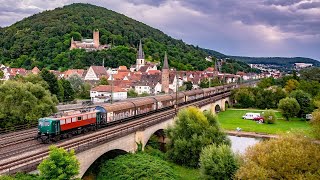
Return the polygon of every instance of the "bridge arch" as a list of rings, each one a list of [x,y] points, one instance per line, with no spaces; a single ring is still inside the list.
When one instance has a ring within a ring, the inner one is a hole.
[[[123,155],[128,153],[128,152],[121,149],[115,149],[111,150],[105,153],[98,158],[90,165],[86,171],[83,176],[85,177],[86,176],[90,176],[91,173],[94,172],[95,168],[99,168],[102,164],[103,163],[108,160],[110,160],[116,158],[118,156]]]
[[[221,108],[219,104],[216,104],[214,108],[214,112],[217,113],[219,113],[221,110]]]

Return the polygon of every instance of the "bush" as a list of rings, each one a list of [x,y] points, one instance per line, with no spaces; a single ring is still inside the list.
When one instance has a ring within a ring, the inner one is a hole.
[[[136,154],[128,154],[116,157],[115,159],[109,160],[102,164],[100,171],[97,178],[99,180],[106,180],[110,179],[111,180],[124,179],[128,180],[135,179],[160,179],[158,180],[167,179],[177,179],[177,175],[173,170],[169,163],[156,157],[149,155],[145,153],[138,153]]]
[[[189,107],[180,111],[178,114],[177,120],[175,121],[175,125],[167,130],[167,134],[170,141],[167,145],[167,154],[169,158],[178,164],[187,166],[192,167],[197,167],[199,164],[199,157],[202,150],[205,146],[215,143],[218,145],[223,144],[230,144],[229,140],[224,132],[220,130],[216,117],[209,111],[203,113],[197,108],[193,107]]]
[[[268,111],[264,111],[263,118],[264,116],[264,122],[268,124],[274,124],[276,121],[276,116],[274,111],[272,110],[266,110]]]
[[[236,179],[320,179],[320,171],[319,167],[320,157],[320,145],[315,143],[311,140],[306,138],[302,136],[294,135],[287,135],[279,138],[261,142],[252,147],[248,148],[243,158],[243,162],[236,174]]]
[[[232,178],[239,167],[239,162],[238,158],[232,151],[229,146],[225,145],[217,146],[214,144],[205,147],[202,151],[200,157],[200,168],[201,174],[204,179],[232,179]]]
[[[311,124],[312,128],[313,136],[314,134],[315,138],[320,139],[320,112],[318,109],[316,112],[315,110],[312,114]]]
[[[72,150],[68,152],[62,148],[59,148],[54,146],[50,146],[49,158],[45,159],[39,164],[38,169],[41,173],[39,175],[40,179],[46,179],[44,180],[51,179],[59,180],[66,179],[71,179],[78,175],[80,167],[80,164],[76,158],[74,150]]]

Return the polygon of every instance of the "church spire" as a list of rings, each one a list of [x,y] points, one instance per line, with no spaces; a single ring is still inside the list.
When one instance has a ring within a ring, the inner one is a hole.
[[[167,52],[165,52],[164,60],[163,64],[163,68],[161,69],[169,69],[168,61],[167,56]]]
[[[144,53],[142,47],[142,43],[140,39],[139,47],[137,55],[137,59],[144,59],[145,58]]]

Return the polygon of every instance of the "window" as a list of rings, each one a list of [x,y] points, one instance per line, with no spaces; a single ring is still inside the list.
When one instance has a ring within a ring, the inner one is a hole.
[[[71,123],[71,118],[67,118],[66,121],[66,123]]]
[[[96,116],[96,114],[92,114],[92,117],[95,118]]]
[[[76,117],[73,117],[72,120],[72,122],[76,122]]]
[[[50,121],[44,121],[44,126],[50,126]]]
[[[92,114],[88,114],[88,119],[92,118]]]
[[[60,125],[61,125],[65,124],[65,120],[63,119],[64,120],[60,120]]]
[[[82,120],[82,117],[80,115],[78,118],[77,116],[78,121]]]
[[[83,115],[83,120],[86,120],[87,119],[87,115]]]

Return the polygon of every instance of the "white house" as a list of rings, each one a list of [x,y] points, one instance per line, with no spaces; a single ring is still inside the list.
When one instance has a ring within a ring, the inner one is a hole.
[[[112,95],[112,100],[115,101],[126,99],[127,99],[127,91],[119,87],[115,86],[112,87],[111,85],[100,85],[90,90],[90,93],[91,101],[96,102],[106,102],[110,101]]]
[[[84,80],[100,80],[100,78],[105,76],[106,78],[108,75],[106,68],[102,66],[90,66],[90,67],[87,72],[85,76]]]

